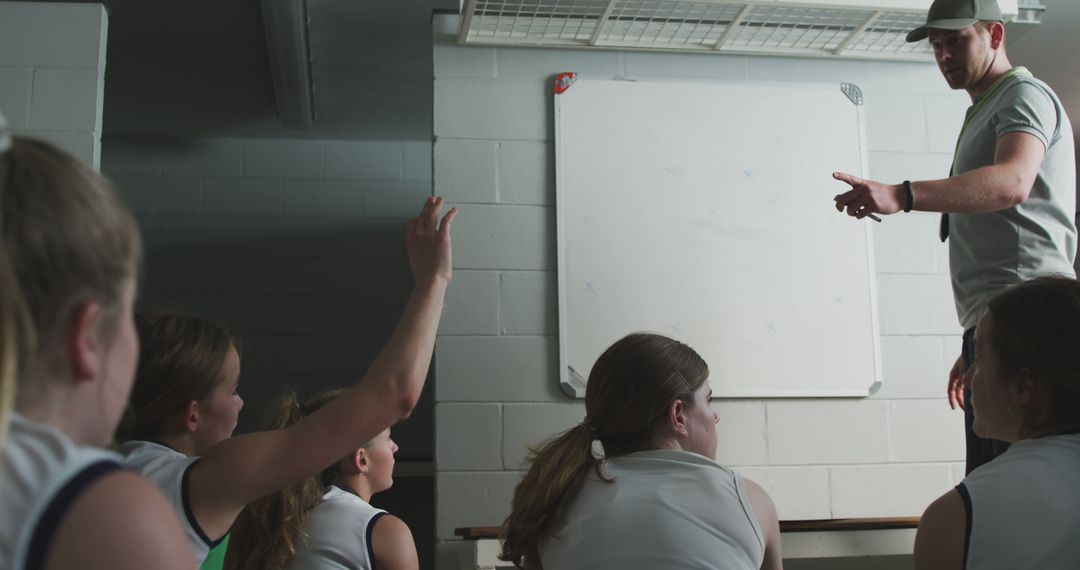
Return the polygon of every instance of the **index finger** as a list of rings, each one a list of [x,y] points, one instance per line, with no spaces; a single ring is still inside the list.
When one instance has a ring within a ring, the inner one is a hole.
[[[834,172],[832,175],[834,179],[844,182],[852,186],[854,186],[862,183],[862,180],[850,174],[841,172]]]

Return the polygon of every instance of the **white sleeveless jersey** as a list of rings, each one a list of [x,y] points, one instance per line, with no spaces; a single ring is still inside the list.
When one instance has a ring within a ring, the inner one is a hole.
[[[297,548],[296,556],[287,568],[291,570],[372,570],[374,566],[374,557],[371,539],[375,523],[386,511],[373,507],[358,496],[333,485],[323,497],[321,502],[309,513],[305,523],[304,532],[305,537]]]
[[[0,558],[0,570],[36,570],[43,568],[53,539],[65,515],[83,491],[103,476],[124,468],[118,455],[99,449],[77,445],[59,430],[51,426],[30,420],[16,413],[11,416],[9,434],[0,451]]]
[[[213,540],[208,537],[196,521],[188,495],[188,477],[192,468],[199,458],[188,456],[162,444],[148,441],[132,440],[122,444],[119,449],[127,466],[137,471],[156,485],[176,511],[183,527],[197,565],[201,565],[207,557],[211,548],[217,545],[223,537]]]
[[[968,533],[965,551],[965,568],[983,570],[1047,570],[1080,568],[1080,435],[1061,435],[1015,442],[1003,455],[973,471],[957,488],[965,503],[968,516]]]
[[[604,472],[613,482],[603,482],[593,472],[573,501],[561,529],[540,541],[539,555],[543,568],[563,570],[589,569],[594,570],[758,570],[764,559],[763,536],[739,475],[696,453],[671,450],[655,450],[630,454],[606,460]]]

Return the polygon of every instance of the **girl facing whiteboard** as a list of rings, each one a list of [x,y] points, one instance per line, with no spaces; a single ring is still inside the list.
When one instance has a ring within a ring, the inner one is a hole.
[[[225,570],[262,570],[270,568],[292,570],[329,570],[347,568],[359,570],[417,570],[419,566],[414,540],[408,526],[400,519],[369,504],[372,495],[389,489],[393,483],[394,455],[398,448],[387,429],[316,476],[248,505],[234,524],[225,564]],[[271,405],[272,417],[268,429],[287,428],[341,395],[340,389],[315,396],[302,402],[290,391]]]
[[[778,522],[773,502],[760,486],[715,463],[717,414],[709,406],[708,366],[690,346],[660,335],[634,333],[616,342],[599,357],[590,373],[586,391],[586,418],[578,425],[555,437],[530,454],[528,471],[514,493],[511,513],[504,525],[505,540],[500,558],[525,569],[571,570],[702,569],[731,570],[778,569],[782,568]],[[604,450],[599,458],[594,452],[594,441]]]
[[[976,568],[980,570],[1019,569],[1080,568],[1080,459],[1080,282],[1067,277],[1043,277],[1013,286],[991,300],[975,331],[976,360],[968,378],[975,410],[973,428],[977,436],[1011,442],[1010,448],[992,461],[975,469],[956,487],[931,504],[922,516],[915,543],[914,559],[916,570]]]

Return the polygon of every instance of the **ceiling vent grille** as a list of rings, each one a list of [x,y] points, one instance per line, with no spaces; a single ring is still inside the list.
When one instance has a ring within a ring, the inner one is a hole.
[[[904,38],[908,32],[924,22],[929,0],[892,0],[891,5],[857,7],[849,0],[847,4],[830,6],[830,0],[820,0],[812,4],[798,2],[697,0],[464,0],[459,41],[466,44],[698,51],[902,59],[926,61],[930,52],[926,42],[907,43]],[[886,4],[889,0],[867,0],[865,4]]]

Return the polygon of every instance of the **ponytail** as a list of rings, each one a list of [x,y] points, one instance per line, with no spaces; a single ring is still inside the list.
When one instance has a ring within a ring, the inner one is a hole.
[[[539,538],[548,536],[562,524],[567,508],[582,487],[592,469],[602,481],[611,481],[601,472],[601,462],[592,452],[594,433],[587,420],[544,443],[540,448],[531,450],[527,459],[528,471],[514,491],[511,514],[501,527],[504,540],[499,558],[512,563],[518,568],[524,567],[525,560],[537,557]]]
[[[305,539],[303,531],[307,516],[321,501],[327,487],[339,475],[339,464],[335,464],[323,472],[273,494],[249,503],[237,517],[230,532],[230,542],[223,565],[224,570],[280,570],[287,566],[294,557],[300,541]],[[287,428],[295,424],[312,412],[342,394],[341,390],[329,392],[304,403],[300,402],[293,391],[289,390],[271,405],[271,419],[267,427],[271,430]]]
[[[15,406],[17,380],[21,356],[33,352],[33,330],[27,317],[18,286],[14,279],[6,251],[0,244],[0,448],[5,443],[9,425],[9,417]]]
[[[18,378],[20,374],[20,363],[35,351],[35,336],[8,253],[7,247],[0,240],[0,448],[6,441],[11,413],[15,406]],[[11,135],[5,131],[4,119],[0,115],[0,197],[7,191],[9,164],[4,155],[12,143]],[[0,215],[0,230],[3,230],[2,221],[3,217]]]

